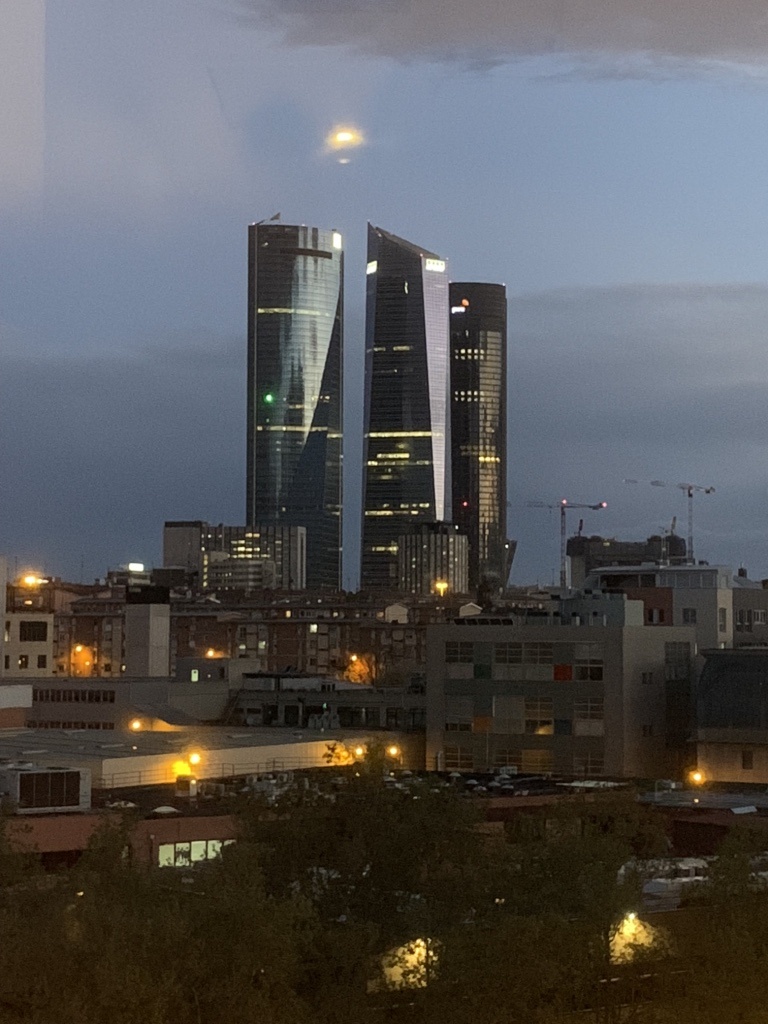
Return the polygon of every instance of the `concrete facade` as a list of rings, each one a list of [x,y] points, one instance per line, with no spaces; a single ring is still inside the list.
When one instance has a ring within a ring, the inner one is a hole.
[[[690,726],[690,695],[696,632],[691,628],[661,627],[652,630],[640,624],[602,625],[602,614],[579,625],[562,625],[556,620],[516,619],[506,624],[485,622],[481,617],[429,628],[427,656],[427,768],[486,771],[509,766],[525,773],[552,772],[569,776],[661,776],[679,771]],[[594,605],[623,607],[630,622],[637,622],[638,608],[616,596],[595,598]]]

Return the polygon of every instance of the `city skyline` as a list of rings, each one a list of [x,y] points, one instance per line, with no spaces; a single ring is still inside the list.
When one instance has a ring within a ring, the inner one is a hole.
[[[640,25],[622,3],[577,23],[566,9],[554,23],[549,5],[481,6],[470,21],[450,1],[439,18],[430,0],[404,7],[343,0],[325,6],[322,25],[309,8],[291,13],[276,0],[258,4],[140,0],[129,6],[92,0],[3,1],[4,52],[18,57],[0,62],[5,142],[0,159],[0,338],[4,360],[0,383],[0,546],[13,559],[73,578],[92,578],[113,563],[159,560],[161,520],[195,515],[212,522],[242,522],[245,402],[243,225],[281,210],[290,221],[336,225],[344,237],[350,282],[364,270],[367,219],[450,255],[454,279],[506,282],[510,304],[510,436],[514,436],[509,497],[518,547],[512,580],[551,582],[558,565],[557,525],[547,511],[526,508],[529,500],[609,501],[609,508],[584,529],[626,538],[644,537],[686,514],[683,494],[623,486],[623,479],[690,481],[717,489],[696,503],[696,555],[768,576],[764,529],[764,325],[768,316],[765,166],[765,32],[747,5],[734,3],[726,27],[696,0],[652,10]],[[364,312],[362,294],[349,296],[346,321],[347,481],[359,478],[361,459]],[[326,142],[335,127],[358,128],[360,144],[344,155]],[[346,489],[349,521],[359,518],[360,496]],[[356,574],[348,538],[345,583]]]

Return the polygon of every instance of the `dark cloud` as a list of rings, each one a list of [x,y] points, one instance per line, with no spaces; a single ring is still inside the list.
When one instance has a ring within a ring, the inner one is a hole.
[[[705,0],[612,0],[474,0],[471,4],[457,0],[231,0],[240,10],[251,10],[262,19],[281,28],[290,42],[317,45],[352,44],[367,52],[396,57],[426,57],[435,59],[494,60],[550,54],[575,54],[595,57],[636,55],[652,59],[760,62],[768,51],[768,19],[764,5],[756,0],[737,0],[727,5]],[[642,73],[642,60],[635,71]]]

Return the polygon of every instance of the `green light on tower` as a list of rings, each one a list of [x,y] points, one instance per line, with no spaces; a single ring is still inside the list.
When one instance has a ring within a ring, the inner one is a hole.
[[[272,393],[268,393],[264,395],[264,402],[267,404],[273,404],[274,402],[274,396]]]

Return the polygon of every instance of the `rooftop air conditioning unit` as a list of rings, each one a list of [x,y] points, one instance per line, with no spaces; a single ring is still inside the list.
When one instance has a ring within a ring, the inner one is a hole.
[[[0,767],[0,792],[12,801],[18,814],[34,814],[87,811],[91,806],[91,777],[89,769],[58,767],[45,767],[25,764],[21,765],[7,765]]]

